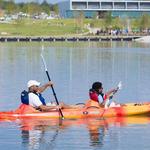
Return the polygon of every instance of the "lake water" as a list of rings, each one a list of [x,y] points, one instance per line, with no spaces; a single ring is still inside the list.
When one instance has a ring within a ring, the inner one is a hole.
[[[40,81],[42,85],[48,81],[40,55],[42,46],[44,47],[44,55],[49,73],[54,84],[54,87],[59,101],[62,101],[69,104],[75,104],[81,102],[85,102],[88,98],[88,91],[94,81],[99,81],[103,82],[104,91],[106,91],[113,87],[116,87],[119,81],[122,81],[123,87],[113,98],[119,103],[134,102],[144,102],[150,100],[150,91],[149,87],[150,83],[150,45],[143,44],[132,42],[97,42],[63,43],[23,43],[0,43],[0,110],[5,111],[14,109],[18,107],[20,103],[20,94],[22,90],[27,89],[27,85],[28,80],[33,79]],[[56,150],[60,149],[67,150],[81,150],[85,149],[90,150],[94,150],[99,149],[106,150],[110,149],[115,150],[148,150],[150,147],[150,118],[141,118],[134,117],[130,118],[113,118],[105,119],[67,120],[61,122],[58,120],[17,120],[13,121],[5,120],[0,120],[0,146],[2,150],[15,149],[22,150],[26,149],[41,150],[51,149]],[[54,101],[54,98],[51,89],[49,89],[43,93],[47,100],[47,102]]]

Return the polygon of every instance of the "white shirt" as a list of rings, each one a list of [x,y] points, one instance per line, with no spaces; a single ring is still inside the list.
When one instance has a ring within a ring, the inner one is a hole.
[[[40,107],[38,106],[42,105],[42,103],[37,95],[33,93],[29,93],[29,105],[33,106],[34,107]]]
[[[99,103],[102,103],[103,102],[103,98],[102,95],[99,95],[98,97]]]

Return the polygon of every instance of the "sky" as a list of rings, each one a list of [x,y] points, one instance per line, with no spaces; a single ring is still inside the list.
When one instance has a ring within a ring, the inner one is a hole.
[[[43,0],[16,0],[14,1],[18,3],[19,2],[31,2],[32,1],[41,3]],[[67,1],[65,0],[45,0],[49,3],[52,3],[53,4],[58,2]]]

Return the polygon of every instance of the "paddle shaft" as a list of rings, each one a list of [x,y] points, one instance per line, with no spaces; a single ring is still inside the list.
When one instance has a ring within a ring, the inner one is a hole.
[[[46,63],[42,54],[41,52],[41,55],[42,59],[45,69],[45,71],[49,81],[51,81],[51,79],[47,68]],[[52,84],[51,87],[55,100],[57,105],[59,105],[59,103],[53,86]],[[60,108],[59,109],[60,114],[62,118],[63,120],[64,118],[63,114]]]
[[[51,87],[53,94],[55,98],[55,100],[58,106],[59,104],[54,88],[52,84]],[[51,79],[47,70],[46,69],[46,73],[49,81],[51,81]],[[64,118],[63,114],[60,108],[59,107],[59,111],[60,113],[62,118]]]
[[[51,88],[56,101],[57,105],[59,105],[59,103],[54,89],[53,85],[51,85]],[[49,81],[51,81],[48,71],[46,71],[47,76]]]

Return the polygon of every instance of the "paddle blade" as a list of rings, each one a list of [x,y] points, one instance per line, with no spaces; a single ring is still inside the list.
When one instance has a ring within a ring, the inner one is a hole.
[[[121,88],[122,90],[122,83],[121,80],[118,84],[117,88],[120,90]]]
[[[44,48],[42,45],[41,55],[42,61],[46,72],[48,70],[47,67],[43,54]]]

